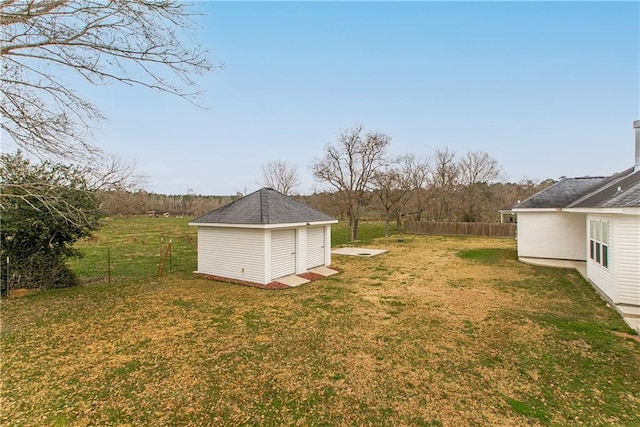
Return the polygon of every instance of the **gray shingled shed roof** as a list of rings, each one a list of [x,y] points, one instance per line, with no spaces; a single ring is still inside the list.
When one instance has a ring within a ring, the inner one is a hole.
[[[634,172],[633,167],[620,173],[607,177],[597,177],[565,178],[516,205],[513,209],[550,208],[607,208],[630,207],[640,207],[640,171]]]
[[[267,188],[263,188],[255,192],[193,220],[191,223],[198,224],[213,224],[217,223],[226,224],[286,224],[293,223],[337,221],[336,219],[307,205],[297,201],[275,190]]]

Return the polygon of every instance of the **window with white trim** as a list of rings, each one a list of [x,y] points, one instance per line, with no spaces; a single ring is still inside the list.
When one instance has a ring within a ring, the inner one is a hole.
[[[590,259],[608,269],[608,257],[609,235],[609,222],[601,220],[590,220],[589,229],[590,229],[589,238],[589,255]]]

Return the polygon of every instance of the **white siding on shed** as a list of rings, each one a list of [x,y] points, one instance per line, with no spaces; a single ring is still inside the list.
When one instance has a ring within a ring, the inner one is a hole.
[[[306,252],[307,244],[307,226],[296,228],[296,248],[300,248],[296,252],[296,269],[295,274],[301,274],[307,272],[307,250]]]
[[[198,227],[198,273],[213,275],[258,283],[264,283],[264,247],[265,231],[261,229],[247,229],[212,227]]]
[[[615,266],[614,266],[617,284],[617,298],[616,303],[640,306],[640,218],[634,215],[630,216],[615,215],[613,220],[615,233],[613,238],[615,254],[614,256]]]
[[[319,227],[311,227],[307,228],[307,269],[325,265],[325,229],[324,225]]]
[[[296,229],[287,229],[283,230],[271,230],[271,279],[274,279],[296,273]]]
[[[586,260],[585,248],[586,244],[585,227],[586,215],[577,213],[551,212],[517,212],[518,257],[527,257],[576,260]]]

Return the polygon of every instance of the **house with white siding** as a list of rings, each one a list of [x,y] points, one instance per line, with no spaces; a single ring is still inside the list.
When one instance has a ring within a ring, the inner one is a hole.
[[[193,220],[188,225],[197,227],[198,266],[196,273],[222,278],[262,285],[272,282],[281,277],[308,272],[311,268],[331,265],[331,224],[338,223],[336,219],[272,189],[263,188],[255,192]]]
[[[604,177],[565,178],[513,207],[513,211],[517,216],[517,243],[518,255],[521,260],[543,264],[554,265],[556,260],[564,260],[583,265],[586,278],[609,304],[616,308],[629,324],[640,332],[640,120],[634,122],[636,151],[635,166],[615,175]]]

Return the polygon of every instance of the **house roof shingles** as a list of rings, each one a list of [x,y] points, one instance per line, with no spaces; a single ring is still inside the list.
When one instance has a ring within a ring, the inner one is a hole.
[[[593,177],[565,178],[516,205],[513,209],[560,208],[608,208],[631,207],[640,207],[640,171],[634,172],[633,167],[620,173],[607,177]]]
[[[567,207],[574,208],[579,208],[583,207],[592,208],[623,207],[636,207],[640,206],[640,172],[634,173],[633,169],[629,169],[611,177],[605,185],[600,186],[594,191],[582,198],[577,200]]]
[[[604,177],[582,177],[580,178],[564,178],[551,186],[537,193],[513,207],[514,209],[527,208],[562,208],[590,192],[598,185],[602,183],[605,179]]]
[[[289,197],[275,190],[267,188],[263,188],[257,191],[195,219],[191,223],[212,224],[212,223],[227,224],[280,224],[313,222],[336,221],[334,218]]]

